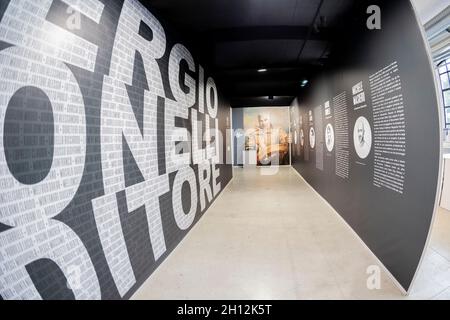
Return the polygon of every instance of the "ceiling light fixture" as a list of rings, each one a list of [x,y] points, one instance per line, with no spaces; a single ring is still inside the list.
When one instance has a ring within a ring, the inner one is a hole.
[[[269,71],[265,68],[263,68],[256,70],[260,73],[263,73]]]
[[[309,82],[309,81],[305,79],[305,81],[304,79],[301,83],[301,87],[305,87]]]

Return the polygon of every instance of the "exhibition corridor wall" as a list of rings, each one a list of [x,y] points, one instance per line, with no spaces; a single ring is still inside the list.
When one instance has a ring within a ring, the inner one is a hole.
[[[230,108],[213,78],[180,40],[137,0],[114,1],[102,0],[2,0],[0,6],[0,192],[0,299],[112,299],[129,298],[186,235],[232,178],[232,168],[222,160],[231,149],[227,142],[220,144],[230,123]]]
[[[359,236],[404,289],[408,291],[418,268],[428,237],[435,209],[438,190],[440,184],[441,132],[440,108],[431,63],[422,31],[412,6],[408,0],[400,1],[358,1],[361,15],[354,17],[350,30],[337,46],[332,65],[337,67],[328,70],[313,80],[308,91],[294,100],[291,106],[291,129],[296,138],[292,148],[292,165],[318,193],[329,202]]]

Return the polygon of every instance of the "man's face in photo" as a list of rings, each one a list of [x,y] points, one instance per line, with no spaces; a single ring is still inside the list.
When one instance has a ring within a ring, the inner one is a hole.
[[[357,131],[358,133],[358,138],[360,145],[363,145],[365,142],[364,136],[365,132],[364,123],[362,122],[360,123],[359,123]]]
[[[269,129],[270,127],[270,116],[267,114],[261,114],[258,116],[259,120],[259,127],[262,129]]]

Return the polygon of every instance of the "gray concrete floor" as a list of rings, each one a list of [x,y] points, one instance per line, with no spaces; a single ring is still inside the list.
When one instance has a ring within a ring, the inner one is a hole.
[[[281,168],[276,175],[261,175],[260,169],[235,169],[233,180],[190,233],[136,293],[132,299],[405,299],[386,272],[381,271],[381,287],[378,291],[367,289],[367,266],[377,265],[377,261],[354,233],[342,220],[297,174],[293,168]],[[413,290],[408,298],[438,299],[450,297],[450,213],[440,209],[430,244]]]

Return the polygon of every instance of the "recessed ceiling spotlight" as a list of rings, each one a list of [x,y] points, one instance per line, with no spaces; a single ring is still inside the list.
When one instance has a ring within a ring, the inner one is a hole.
[[[261,68],[257,70],[259,73],[263,73],[269,71],[265,68]]]
[[[305,79],[305,81],[304,79],[301,83],[301,87],[305,87],[309,82],[309,81]]]

